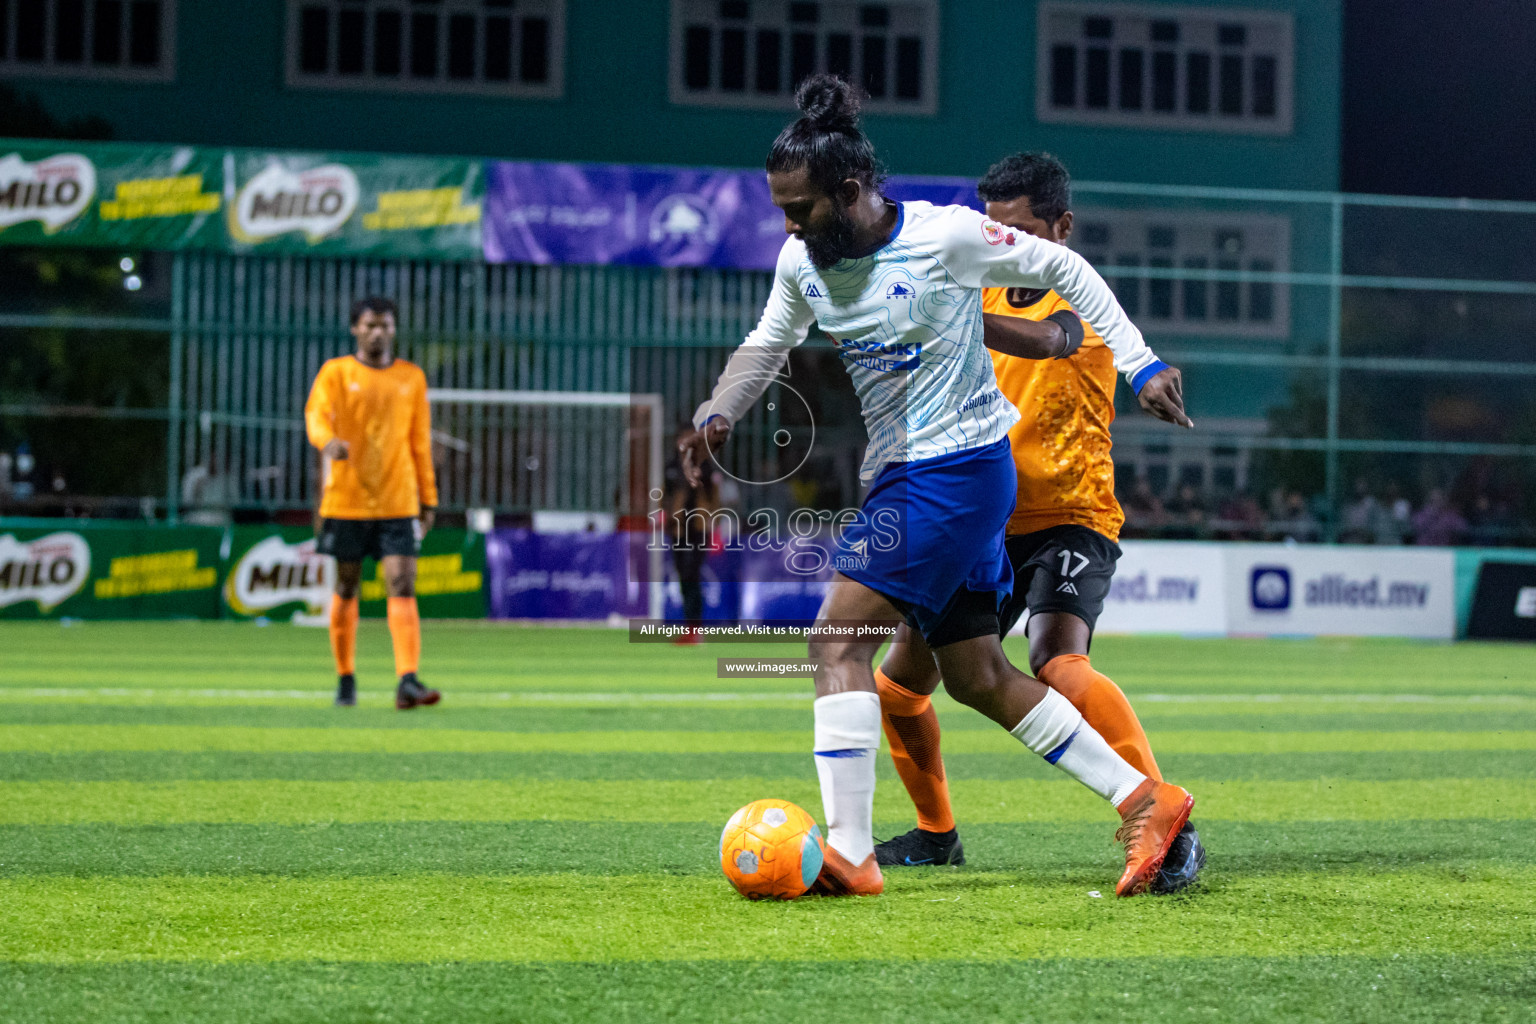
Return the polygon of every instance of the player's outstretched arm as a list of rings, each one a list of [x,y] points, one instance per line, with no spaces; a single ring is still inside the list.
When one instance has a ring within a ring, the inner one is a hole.
[[[704,461],[723,444],[730,430],[775,380],[780,380],[790,350],[803,342],[815,318],[813,311],[800,291],[797,272],[805,247],[791,239],[781,250],[772,289],[758,324],[726,364],[709,399],[700,405],[691,419],[695,430],[680,443],[684,473],[691,485],[698,485]]]

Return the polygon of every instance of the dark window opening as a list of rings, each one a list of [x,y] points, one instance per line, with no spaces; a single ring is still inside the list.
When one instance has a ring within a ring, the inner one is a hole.
[[[693,90],[704,90],[709,88],[711,76],[711,31],[707,26],[691,25],[685,29],[684,46],[684,82],[686,87]]]
[[[0,59],[6,58],[9,54],[9,41],[10,9],[9,0],[0,0]]]
[[[1218,41],[1221,46],[1244,46],[1246,42],[1246,26],[1239,24],[1227,24],[1218,26]]]
[[[1172,248],[1176,242],[1176,230],[1170,226],[1152,226],[1147,229],[1147,244],[1149,248]]]
[[[373,69],[375,76],[390,77],[400,74],[402,69],[403,17],[398,11],[378,11],[374,19],[374,48]]]
[[[1099,17],[1086,17],[1084,21],[1083,32],[1086,37],[1092,39],[1111,39],[1113,34],[1113,24],[1111,18]]]
[[[1244,110],[1243,96],[1244,92],[1244,61],[1241,55],[1223,55],[1220,59],[1220,113],[1227,115],[1241,115]]]
[[[300,68],[302,72],[312,74],[324,74],[329,68],[329,15],[326,8],[313,7],[302,8],[300,19]]]
[[[759,30],[756,37],[755,68],[755,89],[761,93],[777,93],[781,90],[782,36],[778,30]]]
[[[746,87],[746,30],[733,28],[721,30],[721,59],[720,88],[729,91],[742,92]]]
[[[1143,105],[1143,76],[1144,54],[1141,49],[1128,49],[1120,50],[1119,59],[1119,107],[1124,110],[1140,110]]]
[[[819,4],[810,2],[794,2],[789,5],[789,19],[792,24],[816,24],[819,19]]]
[[[887,39],[883,36],[865,35],[862,40],[863,85],[871,98],[884,98],[887,90]]]
[[[526,83],[547,83],[550,76],[550,59],[549,22],[546,18],[529,17],[522,19],[519,55],[519,78]]]
[[[1252,112],[1255,117],[1275,117],[1277,113],[1277,63],[1275,58],[1260,56],[1252,59],[1252,87],[1253,91]]]
[[[791,35],[790,57],[791,67],[790,77],[792,88],[798,87],[801,80],[816,72],[816,36],[808,32],[796,32]]]
[[[1087,222],[1082,224],[1078,230],[1078,234],[1084,244],[1096,246],[1108,245],[1111,238],[1111,232],[1108,224],[1101,222]]]
[[[1110,97],[1110,54],[1108,49],[1100,47],[1090,47],[1085,52],[1085,106],[1092,109],[1103,109],[1109,107]]]
[[[1177,43],[1180,36],[1179,24],[1175,21],[1159,20],[1152,22],[1150,30],[1151,38],[1154,42],[1169,43]]]
[[[1198,280],[1183,280],[1183,314],[1186,319],[1197,320],[1204,320],[1207,316],[1208,287],[1207,282]],[[1200,258],[1191,258],[1184,261],[1185,268],[1189,270],[1205,270],[1208,266],[1207,260]]]
[[[119,0],[98,0],[95,7],[92,52],[93,63],[108,65],[119,64],[122,58],[123,3]]]
[[[159,0],[137,0],[129,7],[129,62],[134,66],[151,67],[159,65],[161,42],[161,5]]]
[[[1113,289],[1122,307],[1128,316],[1136,316],[1140,314],[1142,278],[1125,276],[1116,278],[1113,284]],[[1139,258],[1129,255],[1121,255],[1116,262],[1123,268],[1136,268],[1140,266]]]
[[[852,36],[845,33],[833,33],[828,35],[826,49],[826,72],[847,78],[852,76],[853,55]]]
[[[483,63],[483,75],[486,80],[503,82],[511,80],[512,19],[505,16],[493,16],[486,19],[485,28]]]
[[[1205,114],[1210,112],[1211,68],[1211,59],[1208,53],[1188,53],[1186,57],[1186,111],[1190,113]]]
[[[23,61],[34,62],[41,62],[45,56],[46,10],[44,0],[18,0],[16,19],[16,58]]]
[[[448,78],[458,80],[472,79],[475,77],[477,40],[476,19],[474,15],[458,14],[450,17],[448,25]]]
[[[1215,286],[1215,315],[1218,320],[1229,321],[1236,321],[1240,319],[1240,305],[1241,283],[1234,281],[1218,281]],[[1218,261],[1217,268],[1222,271],[1236,271],[1240,269],[1237,261]]]
[[[1168,112],[1175,111],[1177,104],[1177,64],[1176,55],[1171,52],[1163,51],[1152,54],[1152,107],[1155,111]]]
[[[1173,281],[1169,279],[1149,279],[1147,283],[1148,317],[1167,320],[1173,318]],[[1158,269],[1172,269],[1172,261],[1165,258],[1155,258],[1148,261],[1149,268]]]
[[[724,20],[747,20],[750,15],[750,8],[747,0],[721,0],[719,7],[720,17]]]
[[[890,13],[889,8],[883,5],[863,5],[860,10],[860,26],[867,28],[884,28],[889,26]]]
[[[921,38],[912,36],[902,36],[897,39],[896,48],[895,93],[898,98],[908,100],[917,100],[921,98]]]
[[[344,9],[338,13],[337,28],[337,72],[347,75],[361,75],[365,69],[365,51],[366,13],[360,9]]]
[[[1274,317],[1274,288],[1271,282],[1252,282],[1249,287],[1249,321],[1271,322]],[[1260,273],[1269,273],[1274,271],[1274,264],[1267,260],[1252,260],[1249,266],[1250,271]]]
[[[437,14],[418,13],[411,15],[410,70],[413,77],[422,78],[436,78],[438,73],[438,31],[439,23]]]
[[[57,0],[55,11],[54,58],[59,63],[80,63],[84,59],[85,13],[83,0]]]
[[[1052,47],[1051,62],[1051,102],[1054,107],[1074,107],[1076,103],[1076,65],[1077,51],[1075,47],[1068,45],[1057,45]]]

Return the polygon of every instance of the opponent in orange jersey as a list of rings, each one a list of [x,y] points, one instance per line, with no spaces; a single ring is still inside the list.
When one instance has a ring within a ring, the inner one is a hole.
[[[339,678],[337,705],[355,705],[355,643],[361,563],[366,556],[381,562],[388,595],[388,619],[397,670],[396,707],[406,709],[439,701],[440,693],[419,682],[420,628],[415,592],[416,560],[421,537],[432,525],[437,494],[431,456],[430,419],[425,375],[418,366],[393,356],[397,312],[391,300],[375,297],[359,300],[351,310],[351,332],[358,345],[355,354],[328,360],[317,374],[305,408],[308,439],[322,454],[324,485],[320,508],[319,551],[336,557],[338,569],[330,619],[330,635]]]
[[[986,337],[1000,389],[1022,413],[1009,435],[1018,481],[1017,506],[1008,524],[1006,548],[1015,576],[1013,592],[1002,612],[999,625],[1005,635],[1027,610],[1031,668],[1041,681],[1061,692],[1125,760],[1149,778],[1162,780],[1148,740],[1124,693],[1088,662],[1089,644],[1120,553],[1117,541],[1124,517],[1115,495],[1110,433],[1117,376],[1109,349],[1058,294],[1048,291],[990,288],[984,294]],[[902,627],[876,677],[884,728],[898,772],[918,808],[918,828],[875,847],[880,865],[964,863],[941,757],[939,726],[929,698],[941,679],[933,658],[920,637]],[[1019,154],[996,163],[977,186],[990,218],[1008,227],[1065,245],[1072,230],[1069,175],[1062,164],[1049,154]],[[1152,415],[1187,427],[1179,371],[1158,362],[1136,383],[1138,400]],[[1206,859],[1194,826],[1186,824],[1172,845],[1151,891],[1174,892],[1193,883]]]

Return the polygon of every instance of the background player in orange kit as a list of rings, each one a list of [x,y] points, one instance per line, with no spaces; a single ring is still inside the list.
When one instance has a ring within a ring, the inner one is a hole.
[[[318,372],[306,404],[307,438],[322,454],[324,486],[320,512],[319,551],[336,557],[338,569],[330,620],[330,636],[339,678],[336,704],[355,705],[355,645],[361,563],[366,556],[380,561],[388,592],[388,618],[398,678],[396,706],[402,710],[438,702],[440,693],[419,683],[420,625],[415,593],[416,559],[421,537],[432,525],[437,494],[431,457],[430,418],[425,375],[417,365],[395,358],[396,308],[390,299],[369,297],[352,305],[350,330],[358,346],[354,354],[328,360]]]
[[[1109,349],[1056,292],[990,287],[985,290],[986,338],[1000,390],[1023,415],[1008,434],[1018,477],[1017,504],[1007,526],[1006,548],[1016,576],[1012,595],[1002,614],[1004,634],[1027,612],[1031,672],[1062,694],[1126,761],[1149,778],[1162,779],[1146,735],[1122,690],[1089,664],[1089,646],[1120,552],[1117,541],[1124,517],[1114,493],[1114,469],[1110,454],[1116,372]],[[918,809],[918,828],[875,847],[880,865],[964,863],[941,758],[939,726],[929,698],[941,679],[931,653],[920,637],[903,628],[876,674],[884,729],[897,769]],[[1064,245],[1071,233],[1070,180],[1065,167],[1053,155],[1014,154],[993,165],[977,186],[989,218],[1014,229]],[[1137,397],[1145,410],[1169,422],[1192,426],[1184,412],[1179,371],[1158,362],[1140,384]],[[1186,824],[1170,849],[1151,891],[1174,892],[1194,882],[1206,856],[1193,825]]]

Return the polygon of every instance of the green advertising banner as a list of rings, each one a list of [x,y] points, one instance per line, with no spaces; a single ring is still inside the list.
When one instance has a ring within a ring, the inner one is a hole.
[[[223,529],[212,527],[166,527],[144,524],[66,523],[20,520],[0,527],[0,618],[58,618],[111,619],[217,617]]]
[[[55,245],[155,249],[203,248],[230,251],[470,260],[482,258],[481,219],[485,185],[482,161],[355,154],[316,154],[116,144],[0,141],[0,245]]]
[[[313,531],[305,527],[234,527],[232,533],[229,570],[223,587],[224,613],[232,617],[282,619],[319,616],[327,613],[335,579],[334,560],[317,552]],[[483,588],[485,549],[484,536],[463,530],[444,529],[430,531],[423,541],[417,565],[417,594],[421,616],[428,618],[485,618],[486,610]],[[379,565],[365,566],[360,595],[360,612],[365,616],[383,617],[386,609],[386,593]]]
[[[470,260],[481,258],[481,213],[484,195],[484,179],[480,161],[400,157],[354,156],[236,151],[226,156],[227,227],[232,250]]]
[[[218,154],[187,147],[158,147],[72,143],[0,143],[0,245],[47,244],[157,249],[216,248],[224,244],[220,191],[224,176]]]

